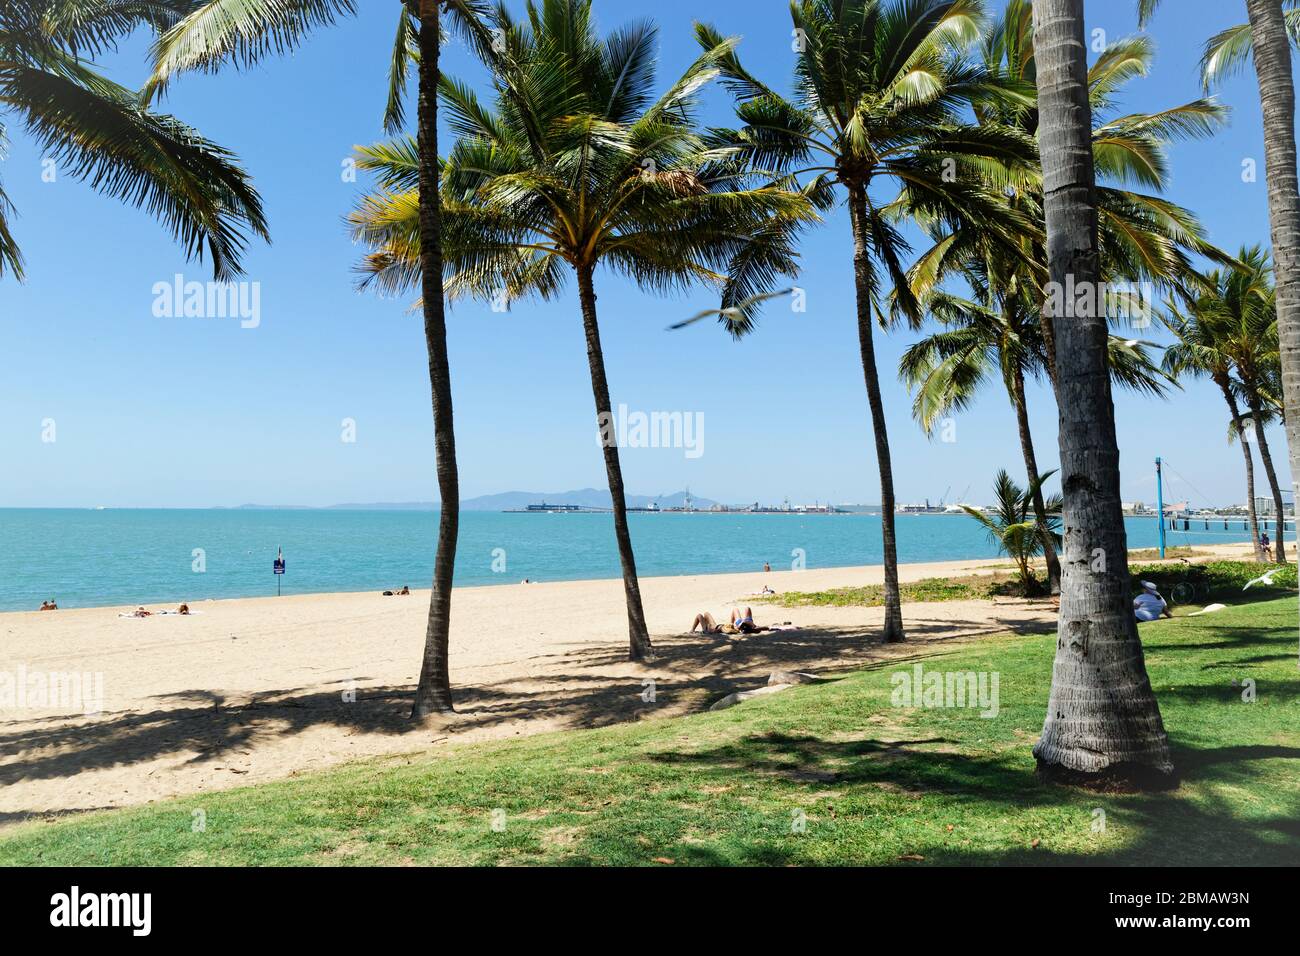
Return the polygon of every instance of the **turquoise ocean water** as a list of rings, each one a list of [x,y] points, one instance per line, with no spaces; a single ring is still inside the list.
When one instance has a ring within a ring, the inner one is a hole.
[[[433,512],[310,510],[112,510],[0,509],[0,610],[33,610],[51,596],[63,607],[173,602],[276,594],[272,563],[279,546],[287,559],[284,593],[356,591],[429,586],[437,519]],[[810,569],[881,563],[880,517],[868,515],[808,516],[787,515],[635,514],[630,518],[639,574],[649,576],[757,570],[769,561],[774,570],[788,570],[798,549]],[[599,514],[548,515],[469,512],[462,516],[456,574],[458,586],[619,577],[611,516]],[[921,515],[898,517],[898,558],[904,563],[993,557],[997,554],[982,528],[967,516]],[[1212,522],[1215,533],[1177,533],[1169,543],[1219,543],[1249,539],[1237,520],[1230,536]],[[1153,519],[1128,519],[1129,547],[1154,547],[1159,532]],[[202,548],[204,571],[196,572],[194,550]]]

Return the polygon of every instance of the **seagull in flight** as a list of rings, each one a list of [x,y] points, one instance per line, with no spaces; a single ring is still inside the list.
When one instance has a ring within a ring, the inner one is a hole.
[[[793,288],[788,288],[781,291],[757,294],[742,301],[735,306],[729,308],[705,310],[685,320],[667,327],[669,331],[677,330],[711,317],[718,317],[728,319],[740,319],[746,310],[765,301],[786,296],[793,293]]]
[[[1247,590],[1252,586],[1258,584],[1263,584],[1267,586],[1273,586],[1273,576],[1277,574],[1283,569],[1279,567],[1271,569],[1262,575],[1250,581],[1243,587],[1243,591]]]

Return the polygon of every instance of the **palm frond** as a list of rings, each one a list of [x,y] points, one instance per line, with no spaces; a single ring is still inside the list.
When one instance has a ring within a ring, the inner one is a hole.
[[[0,100],[19,113],[28,129],[42,142],[47,156],[98,191],[145,209],[170,230],[192,258],[210,257],[214,275],[223,280],[238,274],[249,234],[269,239],[260,199],[231,153],[206,139],[173,117],[147,111],[133,92],[117,86],[69,56],[51,63],[58,71],[17,64],[0,74]]]
[[[356,14],[355,0],[206,0],[159,36],[152,49],[153,73],[145,87],[146,96],[161,94],[176,75],[189,71],[214,72],[229,62],[242,70],[269,56],[293,51],[316,29],[332,25],[341,17]]]

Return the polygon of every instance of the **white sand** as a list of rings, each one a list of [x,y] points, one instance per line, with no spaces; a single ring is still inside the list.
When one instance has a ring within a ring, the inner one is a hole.
[[[451,674],[459,715],[420,726],[407,720],[424,640],[428,591],[397,598],[365,593],[208,601],[192,604],[197,615],[123,619],[114,608],[0,614],[0,674],[60,674],[102,675],[102,713],[86,717],[85,707],[57,706],[0,710],[0,826],[36,816],[134,804],[280,778],[363,756],[419,751],[432,746],[701,711],[724,694],[761,685],[772,670],[785,667],[823,673],[914,651],[917,645],[1016,630],[1048,630],[1056,618],[1049,602],[1012,599],[905,605],[909,644],[887,648],[878,642],[883,609],[753,606],[759,624],[793,621],[800,631],[732,638],[684,634],[697,611],[708,610],[720,619],[766,583],[781,593],[880,583],[883,570],[872,567],[642,579],[642,593],[658,659],[642,666],[627,662],[626,614],[621,580],[608,580],[456,589],[453,601]],[[899,570],[904,582],[1008,567],[987,559],[906,566]],[[655,680],[656,702],[643,702],[644,681]]]

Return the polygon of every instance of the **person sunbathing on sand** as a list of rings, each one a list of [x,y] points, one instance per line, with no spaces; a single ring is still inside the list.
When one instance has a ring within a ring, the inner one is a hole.
[[[58,606],[53,599],[43,602],[40,611],[46,611],[57,610]]]
[[[746,607],[743,614],[737,609],[732,609],[732,623],[740,632],[745,634],[756,633],[767,630],[768,628],[756,626],[753,616],[752,608]]]
[[[693,634],[698,628],[702,634],[718,634],[727,632],[722,625],[717,624],[710,612],[703,612],[696,615],[695,619],[689,632]],[[730,632],[735,633],[734,626]]]
[[[752,608],[746,607],[743,613],[737,609],[732,609],[730,617],[730,623],[726,625],[717,624],[710,612],[704,612],[697,614],[689,633],[694,633],[697,628],[704,634],[737,633],[752,634],[771,630],[771,628],[758,626],[754,623]]]
[[[190,615],[190,610],[188,604],[182,603],[177,610],[177,614],[184,615]]]
[[[148,611],[144,606],[139,606],[136,611],[132,613],[132,617],[142,618],[147,617],[152,615],[152,612]]]

